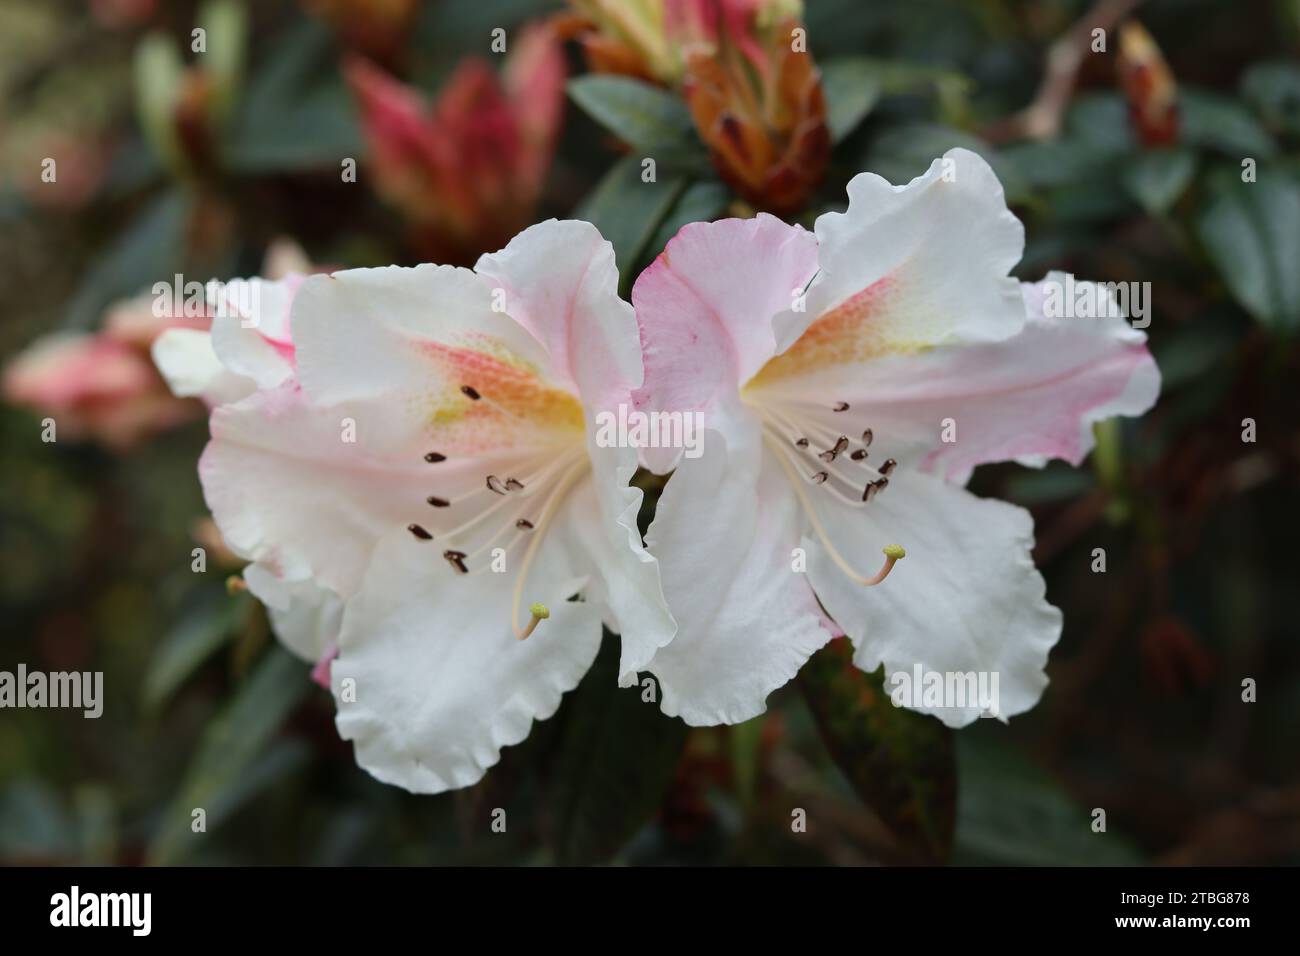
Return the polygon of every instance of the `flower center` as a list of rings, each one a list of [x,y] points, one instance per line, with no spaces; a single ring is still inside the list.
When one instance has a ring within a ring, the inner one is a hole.
[[[590,468],[584,443],[578,443],[548,447],[518,463],[519,473],[486,473],[474,489],[456,496],[432,495],[426,498],[426,504],[442,514],[468,515],[458,524],[410,524],[407,529],[418,541],[438,541],[445,546],[441,556],[460,574],[504,573],[508,556],[526,541],[515,582],[510,612],[512,629],[519,640],[526,639],[551,612],[547,606],[538,602],[530,606],[531,621],[521,629],[518,620],[530,571],[545,535],[568,493]],[[455,457],[433,450],[423,457],[428,464],[456,463]],[[469,385],[461,389],[469,401],[491,403],[490,399]]]
[[[845,429],[861,437],[855,438],[818,423],[812,415],[804,415],[788,404],[777,410],[772,403],[754,402],[750,402],[761,418],[764,441],[784,470],[811,526],[827,553],[844,574],[857,583],[867,586],[879,584],[906,553],[900,545],[891,544],[884,547],[885,563],[876,575],[867,577],[854,568],[830,541],[811,495],[824,494],[851,508],[862,508],[888,487],[897,462],[889,457],[877,467],[867,463],[874,436],[871,427]],[[834,404],[830,410],[838,415],[850,412],[850,404],[842,401]]]

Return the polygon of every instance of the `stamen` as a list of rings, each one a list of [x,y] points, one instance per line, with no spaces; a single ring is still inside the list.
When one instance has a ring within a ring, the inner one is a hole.
[[[833,407],[833,412],[843,412],[848,410],[850,406],[848,402],[838,401]]]
[[[429,463],[439,463],[445,461],[447,456],[437,452],[429,452],[424,456],[424,460]]]
[[[474,388],[468,385],[463,385],[460,390],[465,396],[474,401],[478,401],[481,397],[480,393]]]
[[[803,488],[792,464],[787,459],[780,446],[767,438],[779,462],[785,471],[805,513],[817,536],[829,556],[846,576],[851,580],[864,586],[873,586],[882,582],[892,569],[893,565],[906,554],[904,549],[895,543],[885,547],[886,562],[877,575],[869,579],[858,573],[842,556],[830,540],[816,511]]]
[[[496,475],[488,475],[486,479],[486,487],[491,491],[500,495],[507,495],[506,487]]]
[[[802,437],[794,441],[795,446],[805,450],[809,445],[809,439]]]
[[[897,464],[895,459],[890,458],[883,463],[878,470],[881,475],[888,476],[893,471]]]
[[[515,527],[521,530],[530,531],[534,529],[534,526],[532,522],[522,518],[515,522]]]
[[[880,570],[875,577],[868,581],[862,582],[866,585],[871,586],[881,583],[890,573],[897,561],[905,557],[906,553],[903,547],[897,544],[889,544],[882,549],[886,559]]]
[[[540,603],[535,603],[529,607],[532,616],[531,621],[522,632],[517,632],[516,636],[518,640],[525,640],[531,635],[541,621],[549,618],[550,614],[549,608],[545,605]]]
[[[424,528],[418,524],[410,524],[407,529],[414,537],[420,540],[431,540],[434,536]]]
[[[819,454],[820,459],[827,462],[832,462],[848,447],[849,441],[846,436],[840,436],[833,447]]]
[[[449,507],[450,503],[448,499],[435,496],[428,496],[425,501],[431,506],[438,508],[444,508]]]
[[[468,574],[469,570],[465,563],[465,559],[467,556],[464,552],[453,550],[448,550],[443,552],[443,556],[460,574]]]
[[[851,453],[850,458],[855,461],[863,461],[868,457],[868,453],[866,449],[857,449]]]
[[[516,635],[523,633],[517,623],[519,607],[531,565],[544,538],[546,530],[558,509],[558,505],[568,491],[586,472],[588,464],[585,454],[578,459],[560,479],[546,500],[536,533],[531,536],[516,579],[511,608],[511,623]]]
[[[873,430],[869,428],[862,433],[862,441],[864,445],[868,447],[871,445],[873,438]]]
[[[823,484],[829,479],[829,473],[822,471],[813,475],[811,480],[816,484]]]
[[[516,492],[524,490],[524,484],[513,478],[508,478],[505,484],[507,490]]]
[[[889,482],[888,478],[881,478],[868,483],[863,492],[862,497],[863,502],[871,501],[878,493],[882,491],[888,486]]]

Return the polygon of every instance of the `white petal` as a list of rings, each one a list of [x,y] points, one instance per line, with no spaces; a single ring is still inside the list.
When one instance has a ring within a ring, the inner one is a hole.
[[[632,448],[599,448],[592,439],[588,447],[594,475],[577,488],[569,505],[575,517],[570,523],[578,540],[576,544],[589,555],[598,571],[589,590],[589,599],[607,606],[609,628],[621,637],[620,687],[635,684],[638,672],[646,669],[656,651],[671,641],[678,628],[669,610],[660,579],[659,562],[643,544],[636,520],[644,497],[640,489],[628,486],[637,466],[637,453]]]
[[[423,459],[423,436],[395,433],[383,406],[360,403],[324,408],[311,405],[293,384],[259,392],[241,402],[217,408],[211,419],[212,439],[199,464],[206,500],[227,543],[236,553],[259,562],[271,577],[290,582],[316,578],[320,584],[345,597],[356,591],[373,546],[388,531],[421,519],[429,507],[423,503],[436,481]]]
[[[536,378],[547,374],[547,356],[534,339],[507,314],[493,310],[491,291],[487,281],[462,268],[423,265],[412,268],[391,267],[349,270],[308,277],[294,299],[292,321],[299,380],[312,400],[323,403],[381,397],[393,402],[393,414],[427,419],[461,403],[461,385],[483,386],[483,381],[467,381],[477,373],[493,380],[500,369],[482,365],[485,356],[496,355],[499,364]]]
[[[1002,188],[989,164],[971,151],[955,148],[933,163],[928,172],[901,187],[873,174],[861,173],[848,183],[849,207],[845,213],[828,213],[816,220],[820,271],[808,292],[806,313],[788,312],[778,320],[778,351],[784,351],[809,328],[823,327],[788,363],[821,362],[825,351],[863,355],[912,350],[946,341],[995,341],[1014,335],[1025,324],[1018,283],[1008,275],[1024,250],[1023,226],[1007,208]],[[842,324],[851,336],[826,327]]]
[[[432,549],[437,542],[420,542],[398,533],[382,541],[362,589],[346,608],[339,658],[332,663],[331,682],[338,706],[337,726],[343,737],[354,741],[358,763],[378,779],[419,793],[435,793],[475,783],[499,758],[501,748],[524,740],[533,722],[553,715],[563,693],[575,687],[594,659],[601,637],[600,613],[594,605],[564,599],[584,584],[582,560],[565,551],[563,535],[548,536],[528,578],[528,600],[546,602],[552,615],[524,642],[514,638],[509,619],[515,573],[458,575]]]
[[[289,320],[291,303],[304,277],[293,276],[273,283],[262,279],[238,280],[226,287],[228,294],[216,307],[212,325],[212,346],[224,365],[234,373],[254,380],[259,388],[273,388],[288,380],[294,373],[292,340]]]
[[[288,604],[282,609],[268,604],[268,611],[274,631],[281,641],[295,654],[314,665],[339,641],[344,604],[336,594],[309,582],[298,582],[290,587]]]
[[[577,220],[559,221],[552,219],[523,230],[502,251],[481,257],[474,270],[504,295],[504,308],[548,350],[551,368],[592,406],[603,407],[625,399],[628,390],[642,384],[640,344],[633,309],[618,296],[618,278],[613,249],[592,224]]]
[[[154,341],[151,347],[152,358],[173,393],[178,397],[200,397],[212,405],[236,401],[252,393],[256,386],[252,380],[235,374],[228,370],[215,353],[209,332],[193,329],[173,328],[164,331]]]
[[[925,672],[998,674],[998,715],[1005,718],[1032,708],[1048,683],[1043,668],[1061,630],[1061,613],[1045,601],[1045,583],[1032,562],[1033,520],[1025,510],[997,500],[982,499],[932,476],[910,471],[894,475],[889,486],[863,508],[850,508],[812,492],[824,530],[841,555],[862,575],[873,575],[883,562],[881,547],[895,542],[904,546],[907,554],[880,585],[868,588],[853,582],[840,570],[820,539],[810,538],[810,578],[820,601],[834,620],[855,641],[857,666],[871,672],[884,662],[887,681],[896,673],[911,674],[918,663]],[[951,700],[944,707],[913,706],[957,728],[979,717],[979,705],[956,707]]]
[[[662,687],[662,710],[695,726],[742,722],[764,711],[768,694],[793,678],[807,658],[830,639],[805,575],[794,570],[794,550],[800,546],[800,509],[778,465],[763,450],[753,423],[746,429],[733,429],[729,442],[712,429],[706,433],[704,454],[697,459],[683,458],[666,486],[647,536],[651,552],[659,558],[664,591],[679,629],[673,641],[657,653],[649,666]]]

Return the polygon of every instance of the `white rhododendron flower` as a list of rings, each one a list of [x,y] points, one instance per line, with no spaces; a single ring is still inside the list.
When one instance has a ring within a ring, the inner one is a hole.
[[[165,331],[152,343],[153,360],[176,396],[202,398],[210,407],[240,400],[260,388],[273,388],[292,377],[294,365],[290,312],[294,296],[312,265],[295,245],[280,241],[269,250],[265,262],[267,278],[236,279],[228,283],[209,283],[207,289],[207,310],[212,317],[209,329],[176,328]]]
[[[206,310],[211,319],[208,328],[169,328],[154,339],[150,350],[155,364],[177,397],[198,397],[211,407],[236,402],[261,389],[275,388],[294,378],[295,358],[290,322],[292,299],[313,267],[297,244],[280,239],[269,248],[264,263],[266,276],[206,284]],[[272,627],[279,638],[294,653],[317,666],[312,676],[327,687],[328,665],[336,654],[343,604],[338,594],[307,579],[284,584],[256,561],[243,571],[250,591],[267,605]],[[235,555],[251,560],[257,556],[235,547]]]
[[[613,250],[590,223],[549,221],[522,231],[503,251],[480,258],[475,270],[429,265],[344,271],[306,278],[292,303],[291,373],[276,384],[255,374],[250,360],[241,373],[268,384],[237,403],[216,407],[199,473],[214,517],[231,549],[255,562],[246,577],[253,592],[282,608],[321,588],[344,600],[337,655],[330,669],[341,736],[354,741],[358,762],[378,778],[422,793],[472,784],[576,685],[594,660],[604,625],[622,635],[621,683],[627,685],[674,633],[654,561],[642,545],[636,522],[642,492],[628,485],[636,467],[636,449],[597,446],[594,416],[629,401],[643,374],[632,307],[619,298]]]
[[[1160,377],[1140,334],[1121,319],[1047,318],[1043,285],[1023,286],[1008,274],[1023,253],[1023,233],[991,168],[974,153],[955,149],[905,187],[865,173],[850,181],[848,211],[818,218],[814,235],[769,216],[684,226],[632,291],[644,349],[645,381],[635,400],[643,410],[704,414],[705,454],[694,459],[648,450],[646,464],[661,473],[675,467],[647,536],[679,633],[648,665],[663,685],[663,709],[695,725],[743,721],[764,710],[766,695],[792,678],[805,660],[835,634],[847,633],[863,670],[996,673],[1000,681],[999,717],[1032,708],[1046,686],[1045,661],[1062,625],[1031,558],[1033,521],[1023,508],[974,496],[962,487],[977,464],[1002,460],[1039,464],[1052,457],[1078,463],[1091,447],[1090,423],[1109,416],[1141,414],[1156,400]],[[912,704],[958,727],[978,717],[979,706],[927,706]]]

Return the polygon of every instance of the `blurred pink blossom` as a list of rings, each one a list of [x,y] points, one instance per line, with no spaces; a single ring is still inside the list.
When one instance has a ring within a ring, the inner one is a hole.
[[[485,250],[496,248],[529,223],[551,161],[563,109],[565,68],[559,40],[548,24],[529,26],[513,43],[500,76],[482,59],[463,60],[433,104],[427,108],[418,93],[362,59],[351,60],[346,70],[359,102],[378,194],[409,220],[420,254],[444,263],[470,262]]]

